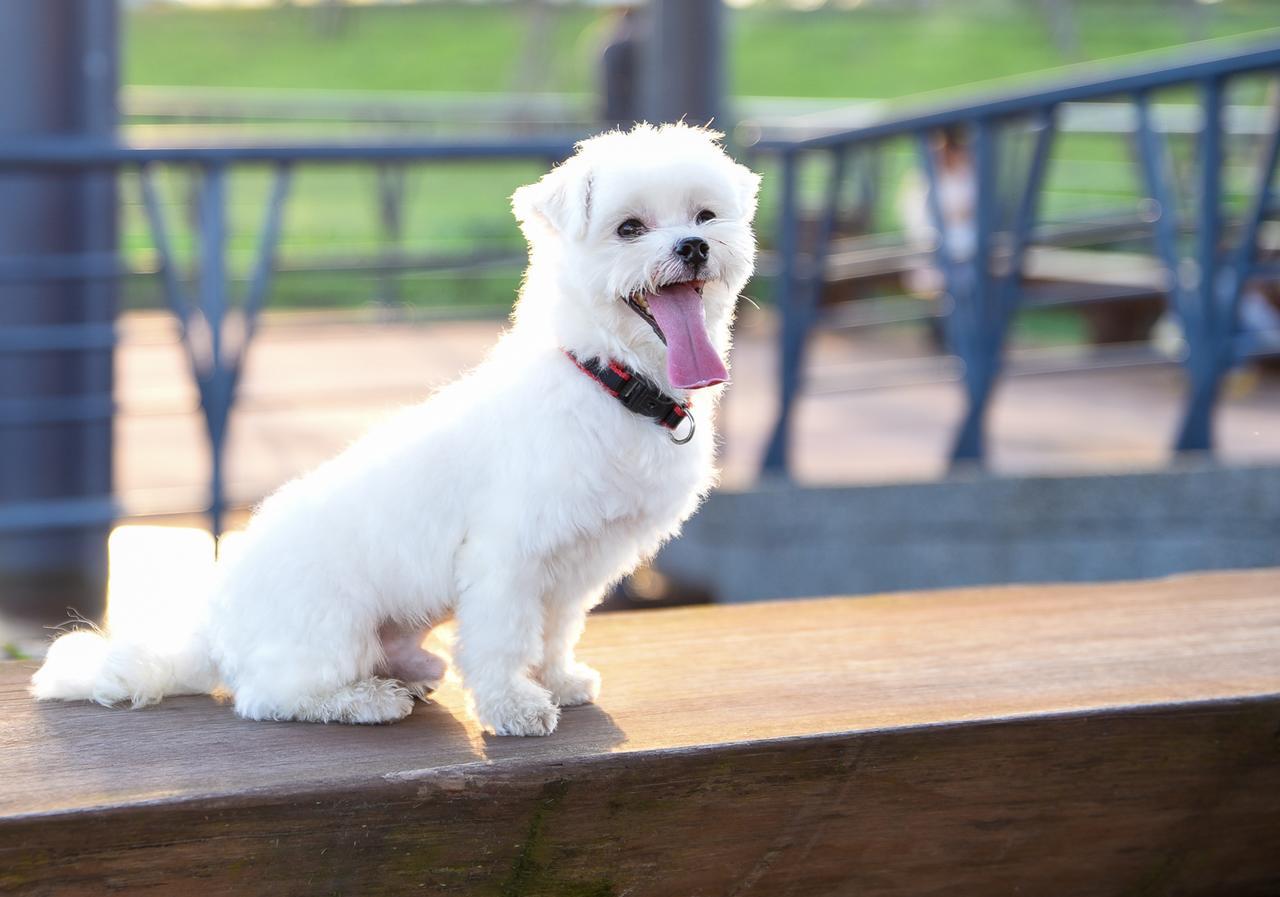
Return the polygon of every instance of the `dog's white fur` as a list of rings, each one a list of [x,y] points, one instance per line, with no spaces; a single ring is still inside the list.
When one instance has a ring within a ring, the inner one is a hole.
[[[36,698],[145,705],[167,694],[229,690],[238,713],[247,718],[377,723],[401,719],[443,673],[443,663],[419,647],[427,629],[452,614],[459,624],[454,660],[481,725],[497,734],[543,735],[556,728],[560,707],[592,701],[600,688],[599,674],[573,657],[587,612],[607,589],[676,532],[714,482],[712,416],[719,388],[679,391],[667,379],[665,345],[621,297],[663,285],[680,273],[672,247],[683,236],[702,236],[711,246],[703,298],[711,342],[726,359],[736,298],[752,272],[755,248],[751,227],[759,178],[721,151],[718,134],[684,125],[644,126],[583,141],[574,156],[513,196],[513,210],[530,245],[530,262],[512,324],[481,367],[372,432],[335,459],[281,489],[261,504],[234,561],[226,562],[194,630],[147,642],[128,632],[74,632],[57,639],[32,684]],[[575,367],[563,348],[581,357],[614,358],[691,403],[698,430],[689,445],[678,445],[653,420],[631,413]],[[617,236],[618,223],[633,217],[645,221],[647,233],[631,241]],[[694,222],[703,208],[715,212],[714,221]]]

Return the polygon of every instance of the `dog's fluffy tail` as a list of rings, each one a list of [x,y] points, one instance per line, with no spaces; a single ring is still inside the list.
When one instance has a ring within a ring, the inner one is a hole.
[[[209,693],[217,686],[217,674],[202,633],[193,628],[185,632],[159,637],[144,633],[104,633],[96,629],[82,629],[63,634],[51,645],[43,665],[33,676],[31,692],[38,700],[90,700],[108,706],[126,703],[139,707],[157,702],[166,695]]]

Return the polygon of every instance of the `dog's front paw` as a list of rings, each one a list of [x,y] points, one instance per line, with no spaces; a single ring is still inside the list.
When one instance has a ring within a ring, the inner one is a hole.
[[[554,702],[561,707],[571,707],[593,702],[599,695],[601,684],[601,676],[596,670],[583,663],[576,663],[567,669],[559,671],[549,672],[545,675],[544,684],[550,692]]]
[[[486,731],[499,735],[528,736],[543,736],[551,734],[555,730],[559,716],[559,709],[552,701],[548,692],[529,681],[495,699],[488,700],[476,699],[476,712],[480,722]]]

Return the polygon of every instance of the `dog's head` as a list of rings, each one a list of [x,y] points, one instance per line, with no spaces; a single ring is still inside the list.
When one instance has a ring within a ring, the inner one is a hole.
[[[727,380],[724,361],[735,302],[754,268],[755,246],[751,225],[760,177],[726,156],[716,132],[681,124],[658,126],[640,125],[627,132],[610,132],[579,143],[576,154],[533,184],[516,190],[512,207],[531,248],[531,267],[520,314],[537,313],[522,307],[550,294],[556,306],[552,325],[558,338],[576,348],[629,362],[654,375],[663,375],[675,389],[694,389]]]

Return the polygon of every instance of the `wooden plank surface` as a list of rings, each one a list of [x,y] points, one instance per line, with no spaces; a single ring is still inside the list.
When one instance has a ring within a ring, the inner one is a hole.
[[[604,673],[600,705],[567,710],[556,734],[543,740],[482,737],[463,711],[456,684],[400,725],[367,728],[244,722],[209,698],[180,698],[140,711],[32,703],[23,690],[32,664],[0,665],[0,893],[100,893],[105,884],[153,893],[404,893],[612,895],[1013,893],[1280,893],[1280,571],[1267,570],[1104,585],[998,588],[600,616],[590,622],[581,654]]]

